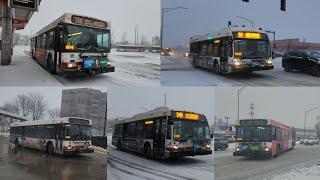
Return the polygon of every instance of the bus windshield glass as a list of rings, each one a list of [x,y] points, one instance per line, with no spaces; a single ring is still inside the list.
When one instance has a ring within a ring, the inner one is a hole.
[[[271,126],[267,125],[247,125],[245,126],[237,126],[236,129],[236,139],[237,141],[258,142],[271,142]]]
[[[235,57],[240,57],[244,59],[261,58],[267,58],[271,57],[271,52],[270,45],[269,41],[264,40],[244,39],[237,39],[239,40],[234,40],[234,47]]]
[[[85,125],[72,124],[68,124],[67,126],[66,124],[66,135],[64,136],[68,136],[73,140],[90,140],[91,138],[91,126]]]
[[[186,141],[190,139],[191,140],[210,140],[210,133],[208,123],[207,123],[191,120],[176,119],[174,120],[173,129],[173,134],[174,140],[179,141]]]
[[[109,30],[99,29],[89,27],[85,27],[73,25],[66,25],[65,32],[65,49],[68,51],[74,51],[95,52],[109,52],[110,50],[110,32]]]

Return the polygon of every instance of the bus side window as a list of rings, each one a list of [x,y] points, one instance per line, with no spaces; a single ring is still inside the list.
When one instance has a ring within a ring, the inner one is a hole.
[[[277,128],[273,127],[271,129],[271,136],[272,140],[276,140],[276,129]]]

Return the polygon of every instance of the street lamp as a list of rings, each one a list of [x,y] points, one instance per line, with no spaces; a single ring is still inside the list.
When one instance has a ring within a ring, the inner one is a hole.
[[[244,87],[241,88],[237,90],[238,94],[237,92],[238,97],[237,95],[238,99],[238,120],[240,120],[239,117],[239,111],[240,101],[240,97],[239,99],[241,92],[246,88]]]
[[[248,19],[240,16],[235,16],[238,18],[244,19],[245,20],[250,23],[251,23],[252,29],[253,27],[253,22],[254,24],[253,20]]]
[[[165,107],[167,107],[166,102],[166,94],[164,94],[164,103]]]
[[[180,9],[184,9],[185,10],[189,8],[181,7],[176,7],[174,8],[162,8],[161,21],[161,35],[160,39],[161,37],[160,41],[161,45],[161,50],[163,46],[162,39],[163,41],[163,31],[164,17],[164,13]]]
[[[314,110],[315,110],[320,108],[311,108],[313,109],[306,110],[305,113],[304,127],[304,138],[305,140],[306,126],[306,119],[307,113],[308,113]]]

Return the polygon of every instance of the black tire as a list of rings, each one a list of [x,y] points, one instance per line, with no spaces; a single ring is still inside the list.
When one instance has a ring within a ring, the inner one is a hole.
[[[219,74],[220,72],[220,70],[219,65],[217,61],[215,61],[214,64],[214,72],[215,74]]]
[[[54,154],[54,147],[52,143],[50,141],[47,145],[47,149],[46,147],[47,151],[47,154],[50,155]]]
[[[293,69],[291,65],[287,64],[285,64],[284,67],[285,72],[291,72]]]
[[[47,70],[50,74],[54,74],[55,73],[54,70],[54,66],[52,62],[52,57],[50,54],[47,59]]]
[[[221,149],[222,151],[226,150],[226,146],[224,144]]]
[[[15,147],[19,147],[19,143],[18,139],[15,139]]]
[[[119,140],[117,144],[117,148],[118,150],[122,150],[121,141]]]
[[[311,67],[310,72],[312,76],[319,76],[320,74],[320,70],[318,66],[316,65],[315,65]]]
[[[144,154],[145,158],[150,159],[152,158],[151,149],[150,145],[148,143],[146,146],[145,144],[144,150]]]

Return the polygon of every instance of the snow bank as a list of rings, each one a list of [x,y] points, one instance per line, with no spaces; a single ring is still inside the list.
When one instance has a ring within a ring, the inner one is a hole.
[[[298,167],[290,171],[283,174],[279,174],[272,177],[265,179],[268,180],[306,180],[313,180],[320,179],[320,162],[318,165],[314,165],[309,167],[303,166],[305,167]]]

